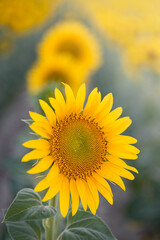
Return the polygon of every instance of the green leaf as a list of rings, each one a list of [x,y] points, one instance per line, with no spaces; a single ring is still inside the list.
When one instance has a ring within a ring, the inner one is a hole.
[[[75,216],[72,216],[71,211],[68,217],[68,225],[66,229],[64,231],[59,238],[59,239],[66,240],[105,240],[115,240],[115,238],[108,227],[99,217],[94,215],[89,212],[84,212],[86,211],[79,210]]]
[[[44,232],[44,228],[42,224],[42,221],[27,221],[25,222],[8,222],[6,223],[8,232],[11,238],[11,239],[16,240],[23,240],[21,239],[30,240],[41,240]]]
[[[29,125],[31,125],[34,121],[31,119],[22,119],[22,121]]]
[[[6,213],[4,220],[5,222],[12,221],[10,222],[21,221],[27,221],[39,220],[52,217],[56,214],[56,212],[55,208],[48,206],[44,206],[41,201],[40,196],[35,192],[31,189],[27,188],[19,191],[16,196]]]

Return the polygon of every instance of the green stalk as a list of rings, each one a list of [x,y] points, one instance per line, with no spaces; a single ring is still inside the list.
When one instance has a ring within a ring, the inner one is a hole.
[[[56,232],[55,225],[55,217],[52,217],[48,219],[47,220],[44,224],[45,225],[45,229],[46,239],[44,240],[55,240],[55,230]],[[49,205],[53,207],[55,207],[56,203],[56,196],[50,200]]]

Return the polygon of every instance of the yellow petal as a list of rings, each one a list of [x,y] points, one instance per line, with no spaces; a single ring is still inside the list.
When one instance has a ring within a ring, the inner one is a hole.
[[[113,194],[110,186],[106,180],[102,177],[96,173],[93,173],[93,178],[102,185],[110,192],[111,196],[113,196]]]
[[[47,201],[54,197],[60,190],[61,188],[62,183],[62,179],[63,175],[59,174],[58,176],[53,179],[52,178],[52,183],[50,184],[52,184],[46,194],[42,200],[43,201]]]
[[[126,164],[124,161],[117,157],[115,157],[111,155],[107,155],[107,160],[108,160],[114,164],[125,168],[126,169],[128,169],[137,173],[138,173],[137,169]]]
[[[87,182],[85,182],[86,188],[86,193],[87,203],[89,207],[89,208],[93,215],[94,214],[95,216],[96,212],[96,206],[94,198],[91,192]]]
[[[47,181],[47,177],[46,177],[40,181],[36,186],[34,189],[35,192],[39,192],[44,190],[47,189],[50,185],[51,184]]]
[[[75,180],[71,178],[70,183],[70,189],[72,201],[72,215],[73,217],[76,213],[78,209],[79,205],[79,196]]]
[[[133,154],[137,154],[135,155],[139,154],[140,150],[134,146],[127,144],[112,143],[108,143],[107,147],[109,147],[106,149],[114,149],[121,152],[123,151],[126,152]]]
[[[100,103],[100,96],[98,92],[97,93],[97,88],[95,88],[90,94],[88,98],[88,100],[84,109],[83,113],[87,116],[93,116],[93,111],[95,111],[95,110]]]
[[[115,121],[110,127],[106,127],[104,128],[105,132],[106,133],[112,135],[117,135],[122,133],[123,132],[131,125],[132,121],[129,117],[124,117],[122,118],[121,118]]]
[[[44,139],[38,139],[36,140],[31,140],[26,142],[22,144],[24,147],[31,148],[44,149],[49,150],[50,146],[49,142]]]
[[[85,84],[82,84],[77,93],[76,100],[76,113],[80,113],[83,109],[85,99],[86,93],[86,88]]]
[[[53,181],[58,178],[57,177],[59,174],[59,168],[57,163],[54,163],[50,170],[45,178],[40,181],[36,186],[34,190],[37,192],[43,191],[44,190],[50,186],[51,186],[52,182],[53,179]]]
[[[91,192],[94,198],[95,202],[96,210],[98,208],[99,202],[99,196],[96,185],[95,184],[91,178],[89,177],[88,176],[87,181],[88,185]]]
[[[47,151],[37,149],[35,150],[33,150],[25,155],[24,156],[21,161],[23,162],[27,162],[28,161],[42,158],[47,156],[50,152],[51,151],[45,150]]]
[[[59,169],[58,164],[56,161],[51,168],[47,175],[47,178],[49,182],[52,182],[52,178],[55,176],[59,174]]]
[[[115,147],[108,146],[107,150],[109,154],[113,155],[113,156],[125,159],[130,159],[130,160],[134,159],[133,160],[138,158],[137,155],[131,152],[127,151],[127,149],[123,148],[123,144],[122,147],[117,148],[119,147],[113,148]]]
[[[49,121],[43,116],[37,113],[29,111],[30,116],[34,121],[43,122],[45,123]]]
[[[82,204],[85,211],[87,210],[87,202],[86,193],[87,189],[86,191],[86,186],[84,182],[85,181],[81,179],[77,179],[76,182],[76,184],[78,191]]]
[[[95,93],[95,96],[93,96],[93,99],[91,99],[90,106],[88,104],[88,108],[85,107],[85,113],[84,111],[85,115],[89,116],[88,117],[92,116],[90,117],[95,118],[94,114],[95,110],[99,107],[101,100],[101,94],[102,93],[99,92]]]
[[[72,90],[69,85],[64,83],[65,87],[66,101],[66,113],[68,114],[74,111],[75,111],[75,98]]]
[[[38,122],[38,121],[35,122],[31,125],[35,124],[33,125],[41,128],[45,130],[48,134],[52,135],[53,131],[53,130],[51,126],[48,121],[47,119],[46,122],[46,123],[42,122]]]
[[[105,115],[99,119],[99,124],[104,127],[105,127],[105,128],[111,124],[113,124],[115,121],[116,120],[121,116],[123,110],[122,107],[119,107],[115,109],[111,112],[110,113],[109,112],[107,116]]]
[[[60,207],[61,213],[63,217],[67,217],[66,216],[68,212],[69,207],[70,193],[69,182],[68,177],[67,179],[64,175],[62,178],[62,182],[60,190],[59,199],[60,197]]]
[[[53,161],[53,157],[52,156],[48,156],[46,157],[41,160],[32,168],[28,171],[26,171],[30,174],[35,174],[45,171],[52,165]]]
[[[126,166],[124,168],[132,171],[138,174],[139,173],[137,169],[133,167],[126,164]]]
[[[113,97],[112,93],[107,94],[105,97],[104,97],[102,101],[99,105],[94,114],[94,116],[96,116],[98,121],[104,116],[105,116],[110,112],[113,105]]]
[[[59,104],[55,98],[49,98],[50,103],[53,108],[54,108],[56,115],[57,120],[60,121],[65,115],[65,111],[61,108]]]
[[[93,102],[97,96],[98,92],[97,93],[97,88],[95,88],[95,90],[94,88],[90,94],[89,93],[88,99],[86,105],[84,109],[84,114],[88,109],[89,108],[90,108],[93,103]]]
[[[56,110],[56,106],[58,102],[57,102],[55,98],[51,97],[49,97],[49,101],[51,105],[54,110],[55,112]],[[58,105],[59,107],[59,104]]]
[[[113,174],[115,173],[120,176],[126,178],[130,180],[133,180],[135,178],[134,175],[125,169],[110,162],[105,162],[107,163],[104,163],[108,169],[108,171],[114,172],[113,173]]]
[[[109,172],[110,169],[104,164],[103,164],[100,170],[97,171],[98,174],[110,181],[117,184],[119,186],[125,191],[125,186],[122,180],[116,173],[114,175],[113,172]]]
[[[120,135],[116,136],[109,136],[107,137],[107,141],[112,142],[110,143],[114,143],[129,144],[133,144],[137,143],[137,139],[134,138],[130,136],[123,135]]]
[[[48,133],[44,128],[40,127],[35,123],[34,123],[28,127],[32,128],[30,129],[39,135],[45,138],[50,139],[51,138],[51,134]]]
[[[29,112],[29,113],[31,117],[31,118],[36,122],[32,124],[37,124],[38,126],[43,128],[47,130],[49,133],[52,132],[52,128],[47,119],[43,116],[37,113],[33,112]]]
[[[55,126],[56,122],[56,117],[52,108],[44,101],[40,99],[39,101],[40,105],[44,112],[49,122],[52,126]]]
[[[65,108],[66,104],[63,96],[59,89],[56,88],[55,91],[55,97],[60,106],[63,110],[64,112],[65,110]]]
[[[98,182],[97,182],[95,178],[92,178],[92,179],[96,185],[98,190],[106,199],[112,206],[113,203],[113,198],[108,190],[102,185]]]

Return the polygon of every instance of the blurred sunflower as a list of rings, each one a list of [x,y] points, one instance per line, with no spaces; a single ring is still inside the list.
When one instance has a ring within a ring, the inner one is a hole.
[[[95,70],[100,66],[101,60],[101,56],[99,46],[97,41],[95,37],[90,33],[88,28],[80,22],[71,21],[69,22],[65,22],[59,23],[46,34],[42,42],[39,47],[39,55],[40,55],[42,59],[48,58],[48,56],[67,56],[71,57],[74,61],[82,67],[88,70]]]
[[[65,84],[66,103],[59,89],[55,89],[55,98],[48,98],[53,109],[44,101],[40,99],[40,104],[47,118],[37,113],[30,112],[31,118],[35,121],[29,126],[33,131],[42,137],[36,140],[31,140],[24,143],[25,147],[34,149],[23,157],[22,162],[26,162],[35,159],[41,159],[35,166],[27,172],[33,174],[39,173],[44,171],[50,169],[45,178],[39,182],[35,189],[36,192],[49,188],[43,200],[46,201],[54,197],[59,192],[61,214],[65,217],[69,209],[70,193],[72,200],[72,212],[73,216],[77,212],[79,204],[79,195],[84,209],[87,210],[87,204],[94,215],[99,205],[99,191],[111,205],[113,202],[113,195],[109,184],[105,179],[119,185],[125,191],[125,187],[121,177],[133,180],[134,176],[127,170],[138,172],[135,168],[126,164],[121,158],[128,159],[136,159],[139,152],[137,148],[131,145],[137,142],[135,138],[129,137],[120,134],[127,129],[131,122],[130,117],[125,117],[118,119],[122,112],[121,106],[110,112],[113,102],[112,94],[106,95],[101,102],[101,96],[96,87],[89,95],[85,108],[83,109],[86,91],[83,83],[78,91],[76,99],[69,85]]]
[[[4,37],[0,37],[0,54],[6,53],[5,54],[10,52],[12,48],[12,43],[10,39],[5,36]]]
[[[136,67],[145,66],[150,68],[159,73],[159,62],[160,54],[158,44],[160,37],[160,16],[159,12],[160,6],[160,1],[154,0],[153,1],[147,0],[140,1],[136,0],[120,0],[98,0],[88,0],[87,2],[85,1],[89,11],[90,15],[94,19],[96,24],[101,28],[105,36],[113,43],[122,48],[124,52],[125,62],[129,61],[131,67],[135,68]],[[142,41],[145,45],[143,47]]]
[[[26,30],[27,30],[32,27],[41,22],[46,18],[49,16],[47,16],[56,6],[56,4],[60,1],[58,0],[27,0],[29,1],[23,0],[1,0],[0,3],[0,24],[5,25],[9,25],[14,31],[19,32]]]
[[[69,58],[61,57],[56,57],[55,59],[53,58],[47,58],[42,61],[37,62],[33,67],[27,74],[27,88],[30,93],[35,94],[36,94],[42,90],[48,83],[55,82],[62,82],[70,84],[73,89],[74,92],[76,93],[79,87],[82,83],[83,82],[87,80],[87,77],[86,72],[79,68],[79,66],[75,65],[73,61]]]
[[[160,73],[160,38],[154,37],[148,39],[146,38],[142,38],[137,41],[134,46],[129,46],[126,50],[126,54],[129,56],[130,62],[134,67],[147,66],[151,68],[158,73]]]

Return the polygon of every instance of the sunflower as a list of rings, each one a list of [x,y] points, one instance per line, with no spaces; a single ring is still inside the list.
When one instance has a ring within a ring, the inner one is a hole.
[[[72,88],[74,92],[78,92],[77,91],[82,82],[86,81],[87,79],[86,71],[84,71],[76,65],[76,67],[74,63],[71,58],[65,57],[59,57],[55,58],[47,58],[42,61],[37,62],[29,72],[28,71],[27,78],[27,88],[30,93],[35,94],[36,94],[42,90],[47,84],[52,82],[54,81],[68,83]]]
[[[140,66],[144,66],[154,70],[155,72],[159,73],[159,65],[160,59],[159,46],[160,32],[159,28],[160,24],[160,16],[159,12],[160,6],[160,1],[154,0],[153,1],[147,0],[141,0],[143,1],[135,0],[120,0],[122,1],[116,0],[90,0],[86,1],[80,0],[79,3],[83,4],[85,1],[85,6],[87,6],[90,15],[98,26],[102,31],[107,38],[107,43],[108,45],[108,40],[113,43],[122,48],[124,55],[125,64],[129,63],[133,70]],[[128,66],[125,65],[125,70]]]
[[[94,69],[94,70],[98,68],[101,62],[100,50],[97,41],[86,26],[79,22],[74,21],[66,22],[59,23],[46,34],[42,42],[39,46],[39,53],[42,58],[48,58],[48,56],[62,55],[69,56],[80,65],[87,69]]]
[[[51,13],[53,9],[55,9],[56,6],[60,0],[53,0],[55,1],[49,0],[34,0],[30,1],[22,0],[1,0],[0,3],[0,13],[1,11],[0,20],[0,24],[7,25],[9,25],[14,31],[19,32],[26,30],[27,30],[32,27],[43,21],[43,20],[48,17],[46,16]]]
[[[29,113],[34,122],[30,125],[30,129],[42,137],[38,139],[25,142],[23,146],[34,149],[22,158],[22,162],[25,162],[36,159],[41,159],[35,166],[27,172],[33,174],[40,173],[49,169],[46,177],[39,182],[35,188],[36,192],[48,189],[48,190],[42,201],[47,201],[59,193],[60,205],[61,212],[64,218],[69,210],[70,194],[72,201],[72,216],[76,213],[78,209],[80,197],[84,210],[87,210],[87,204],[94,215],[99,205],[99,192],[105,197],[110,204],[113,204],[113,196],[111,188],[108,181],[115,183],[125,190],[125,187],[121,177],[133,180],[135,176],[129,170],[133,171],[138,173],[136,169],[126,164],[121,158],[128,159],[136,159],[139,151],[133,144],[137,142],[135,138],[120,134],[127,129],[131,122],[130,117],[125,117],[118,119],[122,112],[121,106],[110,112],[113,102],[113,98],[111,93],[105,96],[101,102],[101,93],[95,88],[90,94],[84,109],[85,93],[86,95],[85,84],[82,84],[77,93],[76,99],[69,85],[65,84],[66,101],[59,90],[55,88],[55,98],[48,98],[52,107],[42,100],[39,101],[46,117],[34,112]]]
[[[157,38],[157,36],[148,39],[144,38],[139,39],[135,44],[134,46],[131,46],[126,50],[126,54],[128,54],[130,58],[130,60],[129,64],[131,64],[135,67],[137,67],[146,66],[151,68],[158,73],[160,73],[159,64],[160,66],[160,47],[159,49],[160,43],[160,38]]]

